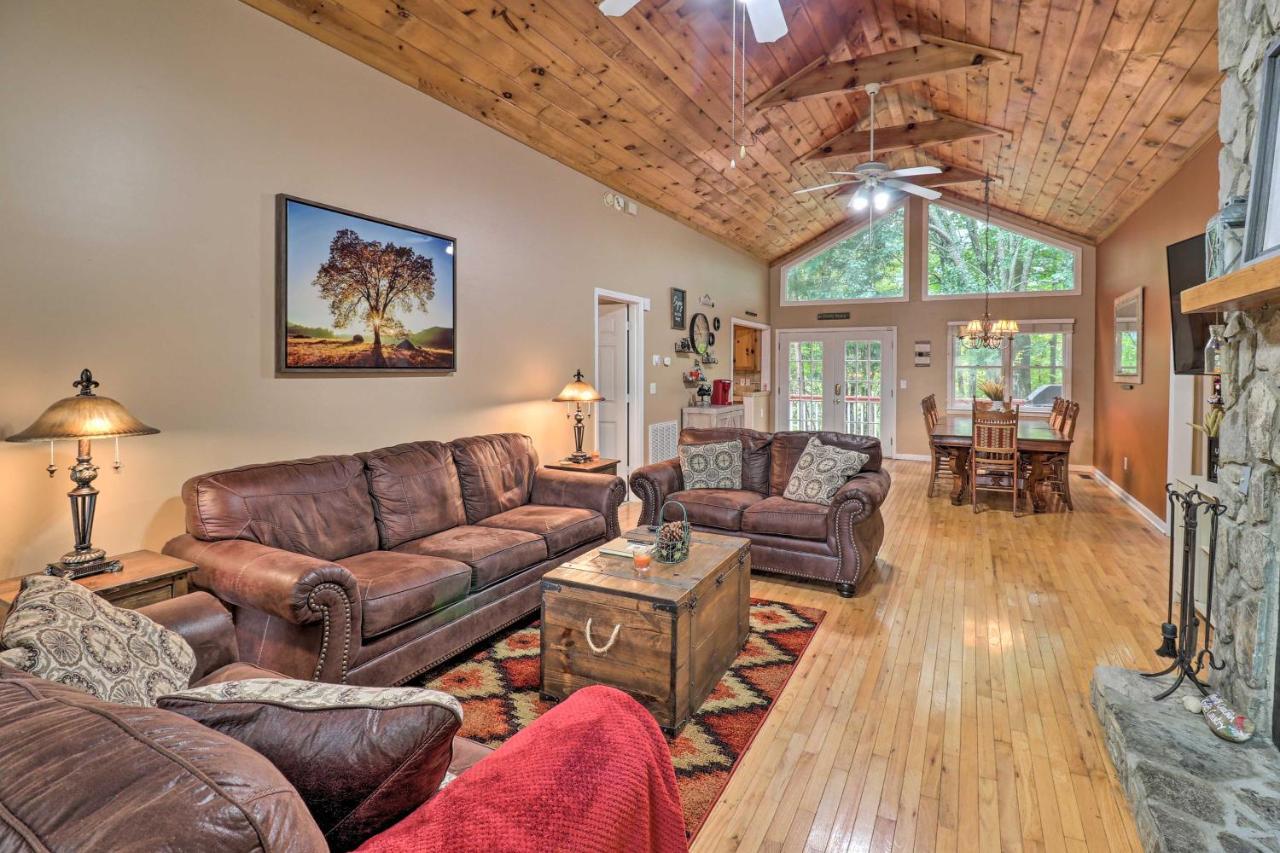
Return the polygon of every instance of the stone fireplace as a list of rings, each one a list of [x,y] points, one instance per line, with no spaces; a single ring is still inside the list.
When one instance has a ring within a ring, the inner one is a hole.
[[[1181,696],[1200,696],[1191,686],[1165,702],[1152,702],[1155,685],[1132,671],[1103,667],[1094,672],[1093,697],[1110,754],[1133,811],[1140,838],[1147,850],[1280,850],[1280,676],[1277,643],[1280,633],[1280,398],[1280,305],[1230,314],[1226,319],[1227,346],[1221,380],[1226,414],[1219,435],[1219,496],[1227,506],[1219,534],[1213,609],[1214,651],[1223,670],[1202,673],[1233,707],[1256,722],[1256,736],[1246,744],[1231,744],[1212,735],[1199,717],[1183,710]],[[1223,73],[1219,130],[1220,203],[1248,191],[1262,81],[1262,64],[1268,46],[1280,28],[1280,0],[1219,0],[1219,63]]]

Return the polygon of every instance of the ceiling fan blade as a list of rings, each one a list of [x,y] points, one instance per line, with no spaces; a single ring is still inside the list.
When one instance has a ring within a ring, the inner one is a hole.
[[[793,195],[796,195],[813,192],[851,184],[857,182],[851,181],[840,181],[817,186],[805,188],[793,192]]]
[[[756,41],[762,43],[774,42],[787,34],[788,26],[779,0],[745,0],[748,14]]]
[[[942,194],[932,189],[922,187],[903,181],[893,179],[884,181],[884,185],[913,195],[933,201],[941,198]]]
[[[620,16],[624,15],[637,5],[640,0],[604,0],[599,5],[599,11],[608,16]]]
[[[936,166],[927,165],[897,169],[884,173],[883,177],[890,178],[923,176],[940,174],[944,171]]]
[[[830,171],[829,174],[836,175],[850,176],[859,181],[865,180],[865,175],[862,173],[854,171]]]

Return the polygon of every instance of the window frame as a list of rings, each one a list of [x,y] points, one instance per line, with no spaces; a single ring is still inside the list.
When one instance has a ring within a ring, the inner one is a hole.
[[[1018,320],[1021,334],[1049,333],[1058,332],[1065,336],[1063,344],[1063,384],[1062,396],[1070,400],[1072,396],[1073,362],[1073,342],[1075,330],[1075,319],[1038,319],[1034,320]],[[947,322],[947,412],[953,414],[963,414],[971,411],[971,400],[958,401],[954,399],[956,359],[956,331],[967,325],[968,320],[955,320]],[[1003,346],[1000,350],[1002,379],[1008,384],[1012,376],[1012,346]],[[1019,410],[1030,417],[1047,417],[1051,412],[1051,406],[1022,406]]]
[[[989,299],[1032,298],[1082,295],[1084,251],[1081,245],[1036,231],[1026,226],[1015,223],[993,210],[990,218],[991,224],[1045,244],[1068,251],[1073,255],[1073,288],[1069,290],[1006,292],[991,291]],[[924,238],[918,248],[922,272],[921,281],[921,298],[926,301],[966,300],[983,299],[987,295],[983,293],[949,294],[930,295],[929,290],[929,215],[933,205],[982,221],[985,219],[985,212],[980,212],[972,208],[943,199],[936,201],[925,201]]]
[[[909,256],[913,250],[911,243],[910,212],[907,196],[901,197],[885,211],[877,213],[878,217],[888,215],[899,210],[903,211],[903,292],[901,296],[807,300],[787,300],[787,277],[791,270],[856,234],[870,225],[870,221],[852,222],[836,230],[818,243],[804,250],[799,254],[781,264],[779,268],[779,307],[827,306],[832,305],[857,305],[881,303],[900,303],[909,302],[911,298],[911,289]]]

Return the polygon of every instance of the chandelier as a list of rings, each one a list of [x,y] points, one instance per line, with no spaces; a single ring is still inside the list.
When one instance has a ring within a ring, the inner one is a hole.
[[[984,349],[999,349],[1019,333],[1018,322],[1011,320],[992,320],[989,309],[991,273],[991,233],[990,216],[991,212],[990,189],[991,178],[989,174],[984,179],[985,228],[983,234],[984,251],[983,270],[986,282],[984,297],[984,311],[981,318],[972,320],[956,335],[963,348],[971,350]]]

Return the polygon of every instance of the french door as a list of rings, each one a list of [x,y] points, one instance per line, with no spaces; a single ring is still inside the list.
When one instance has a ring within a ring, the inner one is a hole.
[[[888,329],[845,329],[828,331],[778,331],[777,423],[779,429],[812,431],[823,430],[880,437],[886,457],[893,455],[895,432],[895,331]]]

